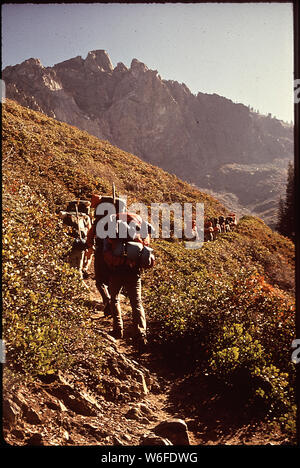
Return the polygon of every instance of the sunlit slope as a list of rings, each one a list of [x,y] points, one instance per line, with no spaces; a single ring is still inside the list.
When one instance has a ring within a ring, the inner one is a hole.
[[[4,189],[18,192],[19,188],[26,185],[39,197],[45,201],[53,219],[56,210],[65,208],[66,201],[75,196],[90,198],[92,193],[110,193],[113,181],[119,194],[127,195],[129,203],[137,201],[147,204],[163,202],[204,202],[205,217],[226,213],[226,208],[214,198],[196,189],[172,175],[141,160],[137,157],[73,127],[57,121],[42,114],[22,107],[13,101],[7,100],[4,106],[2,124],[3,175]],[[181,241],[172,243],[172,248],[182,249],[187,257],[192,256],[199,266],[206,265],[210,270],[219,269],[230,274],[242,267],[253,265],[274,284],[289,290],[293,285],[293,269],[294,249],[292,243],[267,227],[261,220],[251,217],[243,217],[236,232],[225,235],[217,242],[205,245],[203,249],[187,254]]]
[[[206,217],[226,213],[226,208],[216,200],[158,168],[145,163],[136,157],[73,127],[27,109],[7,99],[2,112],[3,252],[2,286],[3,290],[3,333],[7,354],[7,369],[33,375],[50,374],[69,367],[84,354],[86,359],[94,363],[95,378],[101,379],[101,340],[91,317],[93,306],[77,272],[66,264],[66,255],[73,242],[56,212],[66,207],[66,202],[75,196],[90,197],[94,192],[111,194],[113,181],[119,194],[127,195],[129,203],[139,201],[148,205],[154,202],[203,202]],[[293,397],[294,371],[291,361],[291,343],[294,338],[294,247],[291,241],[272,231],[258,218],[244,216],[239,221],[236,231],[223,234],[214,242],[206,242],[201,249],[188,250],[181,239],[158,239],[153,242],[156,259],[155,268],[143,273],[143,298],[146,311],[150,343],[164,351],[164,365],[171,359],[186,373],[191,365],[201,370],[201,376],[212,376],[235,392],[242,408],[249,407],[249,414],[259,410],[270,416],[283,415],[282,424],[294,431],[294,401]]]
[[[104,193],[111,193],[111,185],[114,181],[118,192],[128,196],[129,202],[137,200],[147,204],[154,202],[204,202],[207,216],[224,212],[224,208],[217,200],[195,189],[175,176],[145,162],[136,157],[113,146],[108,141],[102,141],[76,128],[47,117],[43,114],[22,107],[13,101],[7,100],[4,106],[3,119],[3,158],[7,169],[6,174],[14,172],[16,183],[25,183],[41,194],[46,196],[51,206],[60,206],[71,196],[90,197],[93,192]]]

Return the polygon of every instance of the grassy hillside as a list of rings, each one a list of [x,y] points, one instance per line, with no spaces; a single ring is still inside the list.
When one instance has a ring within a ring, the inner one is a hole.
[[[2,129],[3,175],[3,321],[8,355],[8,367],[30,375],[47,374],[68,366],[78,348],[84,348],[101,362],[101,350],[89,318],[89,301],[77,273],[66,264],[65,256],[71,245],[67,230],[56,214],[73,196],[90,197],[92,193],[111,193],[111,183],[115,182],[118,192],[128,196],[128,202],[204,202],[205,216],[225,214],[227,209],[215,199],[199,191],[170,174],[86,133],[7,100],[3,106]],[[172,355],[182,368],[202,369],[229,388],[238,388],[241,381],[248,382],[243,391],[248,402],[281,419],[285,425],[292,425],[294,369],[290,361],[291,342],[294,337],[294,248],[290,241],[269,229],[261,220],[246,216],[240,220],[237,231],[222,235],[217,241],[207,243],[198,251],[186,250],[180,240],[155,240],[154,245],[157,261],[155,269],[143,274],[144,297],[148,319],[151,343],[167,356]]]

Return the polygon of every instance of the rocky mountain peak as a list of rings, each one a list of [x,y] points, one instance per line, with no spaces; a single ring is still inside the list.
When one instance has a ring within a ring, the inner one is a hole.
[[[105,50],[95,50],[89,52],[85,61],[85,65],[87,65],[94,69],[94,71],[112,72],[113,70],[113,66],[109,57],[109,56]]]
[[[130,72],[136,77],[140,76],[139,75],[144,73],[149,70],[147,66],[143,63],[139,61],[140,60],[134,58],[131,63]]]
[[[221,95],[200,93],[194,95],[184,83],[161,79],[156,70],[149,69],[143,62],[133,58],[129,69],[120,61],[114,69],[106,50],[91,50],[85,59],[79,56],[44,69],[39,59],[32,58],[19,65],[5,68],[2,75],[5,82],[7,97],[18,101],[21,105],[32,108],[85,130],[90,133],[165,169],[198,186],[220,195],[231,193],[233,202],[231,209],[236,210],[241,206],[260,216],[271,225],[276,216],[278,199],[285,189],[287,162],[293,158],[293,128],[270,115],[264,116],[252,111],[249,106],[235,103]]]
[[[36,58],[31,58],[29,59],[24,61],[22,65],[32,66],[36,66],[41,68],[45,68],[44,67],[41,62],[40,59]]]
[[[119,62],[116,67],[115,66],[114,72],[127,72],[128,70],[128,68],[121,62]]]
[[[81,56],[76,56],[76,57],[69,59],[54,65],[54,67],[53,67],[55,70],[64,68],[65,69],[72,69],[72,70],[80,68],[84,63],[84,61]]]
[[[34,58],[29,58],[21,63],[14,66],[9,66],[5,68],[5,70],[6,76],[15,75],[21,76],[23,75],[27,77],[32,77],[33,74],[37,72],[40,73],[41,70],[44,70],[44,67],[41,62],[40,59]]]

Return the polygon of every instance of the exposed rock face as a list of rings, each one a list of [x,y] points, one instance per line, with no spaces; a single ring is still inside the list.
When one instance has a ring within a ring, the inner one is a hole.
[[[85,130],[102,139],[107,139],[112,143],[201,187],[220,193],[232,193],[237,203],[257,213],[268,222],[272,220],[279,196],[285,188],[287,161],[293,158],[293,128],[277,119],[255,113],[242,104],[236,104],[222,96],[199,93],[194,96],[186,86],[175,81],[162,80],[157,71],[148,69],[146,65],[134,58],[129,69],[121,62],[114,68],[105,50],[90,51],[85,59],[79,56],[46,68],[36,59],[29,59],[19,65],[7,67],[3,72],[7,97],[16,100],[23,105]]]

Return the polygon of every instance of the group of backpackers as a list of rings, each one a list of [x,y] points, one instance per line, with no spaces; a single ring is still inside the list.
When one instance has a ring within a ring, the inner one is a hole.
[[[204,221],[204,241],[215,241],[219,234],[232,231],[236,228],[237,222],[236,216],[234,213],[230,213],[227,217],[221,216],[217,218],[212,218]]]
[[[138,215],[127,211],[125,201],[116,197],[93,195],[90,202],[78,200],[70,203],[66,212],[59,212],[65,224],[73,228],[73,234],[76,238],[73,244],[70,255],[70,264],[78,269],[82,278],[87,272],[94,253],[94,269],[97,288],[102,298],[104,307],[104,315],[113,317],[113,328],[112,335],[116,338],[123,338],[123,323],[120,302],[120,295],[122,288],[126,289],[132,309],[133,324],[136,344],[139,351],[144,352],[147,343],[146,332],[146,319],[141,296],[141,271],[145,268],[151,268],[154,263],[153,250],[149,247],[150,235],[153,231],[153,227]]]
[[[120,295],[122,288],[126,289],[131,305],[134,330],[137,346],[140,351],[144,350],[147,343],[146,334],[146,319],[141,296],[141,271],[145,268],[151,268],[154,263],[153,250],[149,247],[150,241],[150,236],[154,231],[153,227],[138,215],[127,211],[125,201],[116,197],[114,192],[112,197],[108,196],[92,195],[91,201],[81,200],[70,201],[65,212],[61,210],[60,215],[64,223],[72,228],[71,236],[75,237],[69,258],[70,265],[78,269],[82,280],[87,275],[93,256],[96,285],[104,303],[104,316],[113,316],[113,328],[112,335],[116,338],[123,338],[123,323],[120,302]],[[221,216],[204,221],[204,241],[214,241],[220,233],[233,230],[237,223],[235,213],[230,213],[227,217]],[[193,221],[193,228],[197,229]]]

